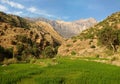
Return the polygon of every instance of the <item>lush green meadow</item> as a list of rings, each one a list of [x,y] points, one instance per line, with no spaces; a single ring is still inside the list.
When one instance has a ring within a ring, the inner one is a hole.
[[[8,66],[2,67],[4,66],[0,66],[0,84],[36,84],[120,84],[120,67],[115,66],[111,65],[94,62],[81,60],[80,59],[76,59],[72,60],[68,58],[59,58],[54,61],[49,59],[45,60],[46,59],[39,60],[38,59],[37,64],[12,64]],[[40,62],[44,63],[45,66],[39,65],[39,61]],[[53,62],[57,63],[54,66]],[[46,66],[45,64],[46,62]]]

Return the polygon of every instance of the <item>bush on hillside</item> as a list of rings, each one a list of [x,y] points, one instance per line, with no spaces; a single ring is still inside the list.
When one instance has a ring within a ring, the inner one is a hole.
[[[27,43],[31,45],[33,44],[31,39],[29,37],[28,39],[26,35],[19,35],[15,38],[20,42],[25,43]]]
[[[73,51],[72,50],[71,55],[76,55],[76,53],[77,52]]]
[[[18,59],[19,60],[27,60],[29,57],[30,56],[34,57],[39,58],[40,51],[37,45],[34,44],[34,45],[21,44],[17,44],[16,46],[17,52],[16,56]]]
[[[13,48],[7,48],[5,49],[4,47],[0,46],[0,61],[3,61],[5,57],[6,58],[12,58],[13,56]]]
[[[107,46],[107,48],[114,50],[112,51],[117,51],[117,45],[119,45],[120,43],[120,30],[116,30],[112,28],[108,27],[104,28],[103,29],[99,31],[98,35],[98,39],[101,44],[105,46]]]
[[[96,46],[95,45],[91,45],[90,48],[96,48]]]
[[[5,49],[1,46],[0,47],[0,53],[4,53]]]
[[[55,52],[53,47],[49,46],[47,46],[43,51],[42,55],[43,54],[46,58],[53,58],[55,56]]]
[[[29,54],[30,53],[34,56],[38,58],[40,53],[40,50],[38,46],[36,45],[38,44],[35,44],[31,46],[32,47],[27,50],[29,50]]]
[[[71,44],[67,44],[66,47],[71,47],[73,45]]]
[[[22,44],[17,44],[16,47],[18,56],[19,55],[21,55],[21,54],[24,49],[24,45]]]

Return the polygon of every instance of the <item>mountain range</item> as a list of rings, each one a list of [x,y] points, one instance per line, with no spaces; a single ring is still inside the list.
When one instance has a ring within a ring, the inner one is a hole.
[[[55,30],[63,37],[65,38],[69,38],[74,36],[80,33],[84,30],[91,27],[96,24],[97,24],[97,21],[93,18],[82,19],[70,22],[66,22],[61,20],[51,20],[44,18],[29,18],[30,20],[35,21],[44,21],[50,24],[54,29]]]

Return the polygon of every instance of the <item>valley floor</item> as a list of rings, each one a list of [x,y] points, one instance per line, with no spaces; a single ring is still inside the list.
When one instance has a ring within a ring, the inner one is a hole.
[[[0,66],[0,83],[3,84],[120,84],[120,67],[108,64],[100,63],[99,62],[87,61],[84,60],[79,58],[75,59],[73,59],[66,57],[58,57],[55,59],[45,59],[35,60],[37,61],[33,64],[12,64],[8,66]]]

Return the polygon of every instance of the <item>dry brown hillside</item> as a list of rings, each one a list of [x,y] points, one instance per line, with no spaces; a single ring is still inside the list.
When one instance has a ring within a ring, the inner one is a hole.
[[[37,23],[36,21],[34,25],[40,26],[38,27],[40,28],[45,32],[49,33],[52,37],[53,39],[54,37],[54,40],[58,41],[58,44],[60,41],[60,45],[63,41],[64,42],[63,38],[56,32],[50,24],[42,21],[38,21]]]
[[[25,59],[31,57],[31,56],[36,57],[43,57],[44,54],[45,56],[44,50],[48,50],[47,47],[50,46],[50,48],[53,52],[53,54],[56,54],[58,52],[55,50],[57,46],[61,45],[64,41],[62,37],[47,23],[45,22],[37,22],[35,23],[20,17],[19,16],[9,15],[6,14],[1,12],[0,15],[0,51],[0,60],[3,60],[5,58],[17,57],[19,59]],[[5,54],[6,52],[10,53],[10,56],[8,56]],[[15,23],[13,23],[12,24],[11,19],[14,19]],[[48,54],[51,52],[48,51],[46,52],[49,52]],[[28,25],[30,26],[26,26],[26,24]]]

